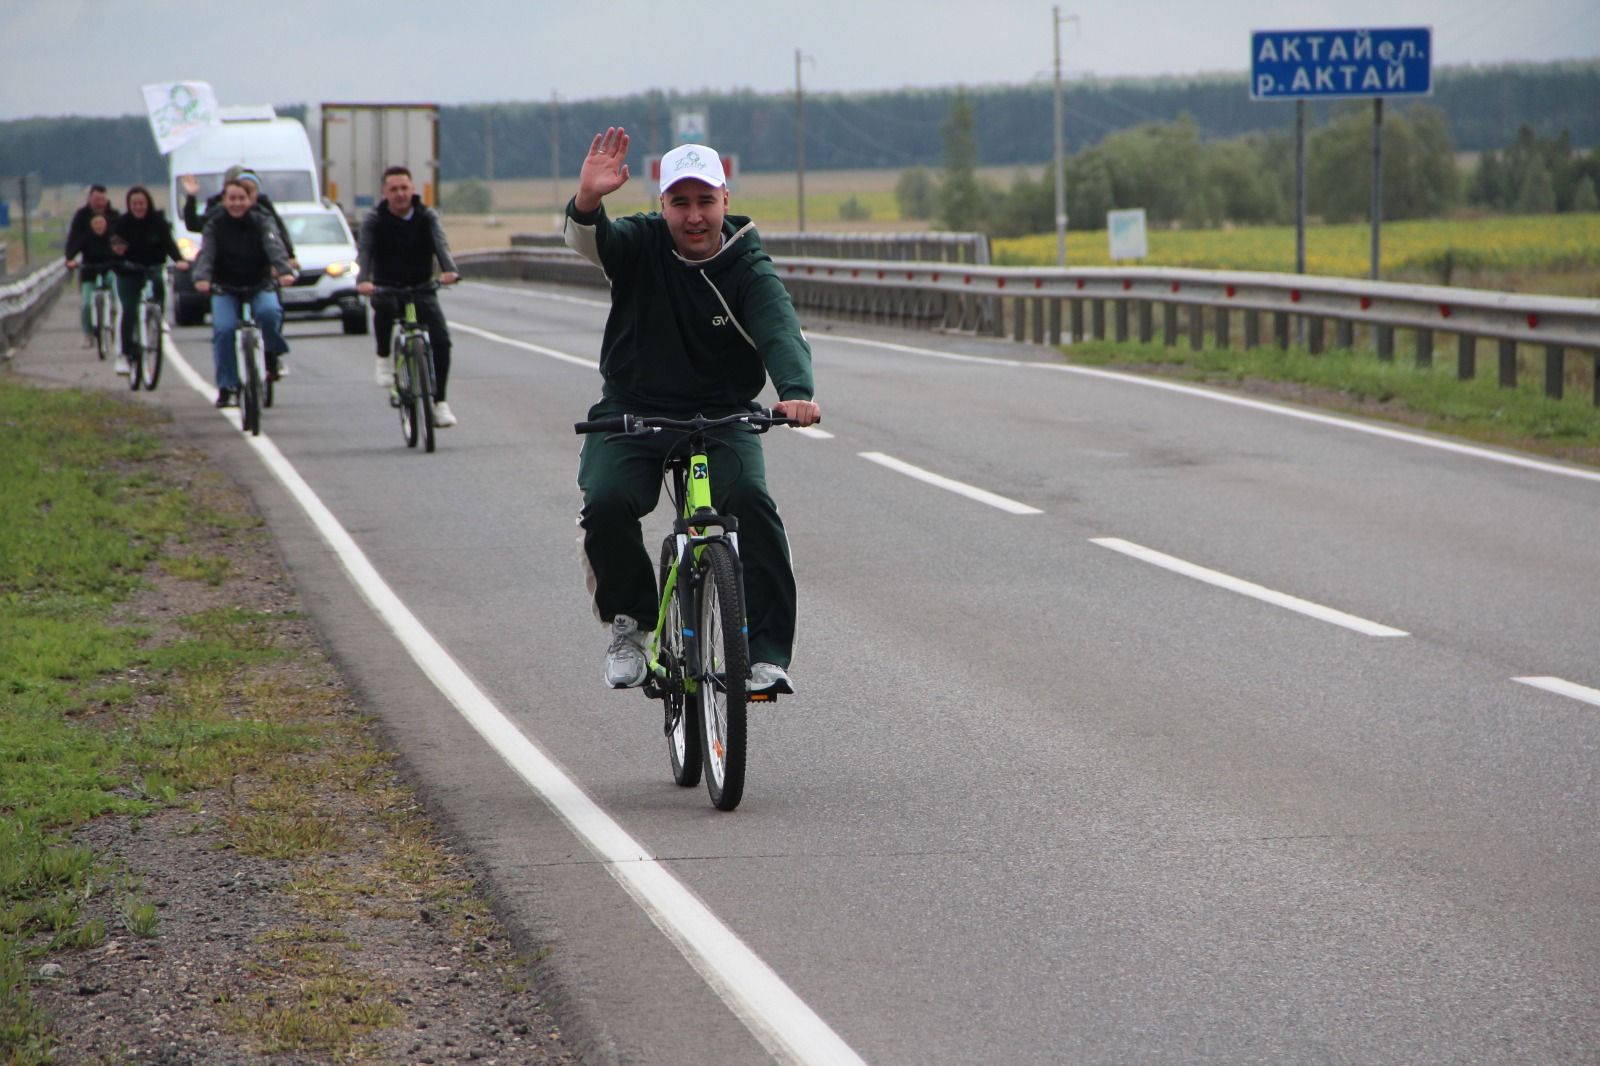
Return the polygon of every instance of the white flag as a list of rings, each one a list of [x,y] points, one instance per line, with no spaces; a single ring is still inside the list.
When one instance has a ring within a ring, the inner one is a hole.
[[[176,82],[142,86],[142,88],[151,127],[161,154],[165,155],[220,121],[217,102],[211,86],[204,82]]]

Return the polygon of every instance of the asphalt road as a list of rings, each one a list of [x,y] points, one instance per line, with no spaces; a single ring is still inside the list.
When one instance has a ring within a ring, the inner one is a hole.
[[[432,456],[408,450],[371,374],[371,342],[320,324],[292,324],[293,372],[264,421],[268,438],[351,540],[333,547],[248,441],[172,374],[155,398],[254,493],[332,649],[403,752],[436,813],[472,847],[507,919],[551,950],[538,969],[568,1034],[591,1061],[745,1063],[750,1061],[1281,1063],[1595,1062],[1600,1059],[1600,612],[1600,473],[1470,449],[1287,408],[1052,365],[1036,348],[809,321],[826,436],[779,430],[767,438],[768,473],[789,527],[802,594],[795,697],[754,712],[747,797],[730,816],[671,783],[655,705],[600,684],[605,634],[590,614],[577,561],[574,422],[597,395],[602,301],[585,291],[468,283],[444,296],[457,347],[449,400],[461,419]],[[366,561],[402,606],[381,616],[349,576]],[[206,331],[175,330],[175,346],[210,378]]]

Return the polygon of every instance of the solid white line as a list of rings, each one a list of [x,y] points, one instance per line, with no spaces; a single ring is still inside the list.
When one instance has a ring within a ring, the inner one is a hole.
[[[1396,637],[1410,635],[1405,631],[1387,626],[1227,575],[1118,538],[1090,538],[1093,543],[1183,575],[1371,636]]]
[[[463,323],[458,320],[452,320],[449,325],[453,329],[459,329],[463,331],[497,343],[519,348],[565,362],[591,369],[598,369],[598,360],[578,356],[512,338],[478,327]]]
[[[1021,515],[1042,514],[1041,510],[967,484],[947,478],[879,452],[860,452],[860,457],[924,482],[1013,514]]]
[[[1184,384],[1115,371],[1039,361],[1013,361],[952,353],[851,337],[829,334],[827,340],[879,348],[947,360],[1001,366],[1030,368],[1097,378],[1172,392],[1187,396],[1236,406],[1466,456],[1587,481],[1600,482],[1600,472],[1540,460],[1321,413],[1304,410]]]
[[[1600,707],[1600,689],[1591,688],[1558,678],[1546,676],[1530,676],[1513,678],[1517,682]]]
[[[539,299],[556,302],[561,302],[608,309],[611,305],[610,300],[598,300],[546,292],[541,290],[526,289],[509,286],[497,285],[481,282],[464,281],[460,284],[465,288],[477,288],[495,292],[510,294],[532,299]]]
[[[582,791],[538,745],[523,735],[401,601],[347,532],[266,434],[245,437],[273,474],[300,505],[364,598],[441,692],[514,771],[572,828],[612,875],[777,1060],[796,1063],[860,1063],[861,1058],[746,945],[658,861]],[[168,359],[203,397],[212,389],[188,364],[168,338]],[[226,411],[233,423],[238,426],[237,412]]]
[[[834,434],[815,426],[808,426],[806,427],[789,427],[792,431],[814,439],[834,439]]]

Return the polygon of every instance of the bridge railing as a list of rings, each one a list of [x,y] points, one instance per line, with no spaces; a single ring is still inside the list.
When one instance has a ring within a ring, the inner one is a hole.
[[[1217,346],[1274,344],[1285,349],[1300,336],[1310,353],[1355,346],[1357,327],[1369,336],[1380,360],[1395,358],[1397,330],[1412,334],[1416,364],[1430,367],[1440,336],[1456,337],[1458,378],[1475,378],[1480,344],[1494,346],[1498,383],[1509,388],[1517,383],[1519,345],[1534,345],[1543,355],[1543,391],[1554,398],[1563,395],[1568,356],[1592,360],[1595,404],[1600,406],[1600,300],[1533,295],[1306,275],[1163,268],[1007,268],[968,263],[774,256],[774,261],[797,306],[826,316],[920,328],[970,332],[1045,345],[1099,338],[1201,348],[1209,338]],[[465,253],[476,272],[604,287],[604,277],[591,264],[565,248],[539,247]]]

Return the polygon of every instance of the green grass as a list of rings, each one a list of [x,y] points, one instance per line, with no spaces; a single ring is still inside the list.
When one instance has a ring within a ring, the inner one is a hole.
[[[1394,362],[1379,361],[1370,350],[1334,350],[1315,356],[1303,349],[1266,346],[1248,350],[1210,347],[1195,352],[1185,347],[1088,341],[1063,349],[1069,362],[1082,365],[1152,367],[1198,382],[1237,384],[1254,380],[1296,384],[1310,389],[1305,402],[1402,422],[1433,431],[1600,464],[1600,412],[1588,394],[1572,392],[1560,400],[1545,397],[1525,374],[1518,388],[1504,388],[1480,375],[1472,381],[1458,381],[1453,360],[1442,360],[1424,369],[1399,354]]]
[[[241,714],[240,669],[276,658],[269,617],[236,610],[210,611],[181,620],[177,636],[156,646],[147,630],[118,621],[114,609],[138,589],[152,566],[211,585],[226,575],[226,566],[177,550],[212,514],[147,472],[160,447],[147,410],[90,394],[28,388],[0,378],[0,430],[6,437],[6,458],[0,465],[0,1031],[0,1062],[48,1062],[51,1044],[47,1023],[29,1000],[30,972],[47,952],[89,947],[106,937],[105,919],[86,915],[86,904],[113,889],[115,878],[89,849],[70,844],[70,829],[105,815],[140,816],[253,767],[267,754],[316,749],[322,728],[316,721],[273,721],[260,714]],[[127,896],[115,908],[123,927],[140,936],[155,935],[155,906]],[[141,692],[163,695],[159,712],[140,714],[134,705]],[[271,826],[256,832],[263,848],[273,848]]]

